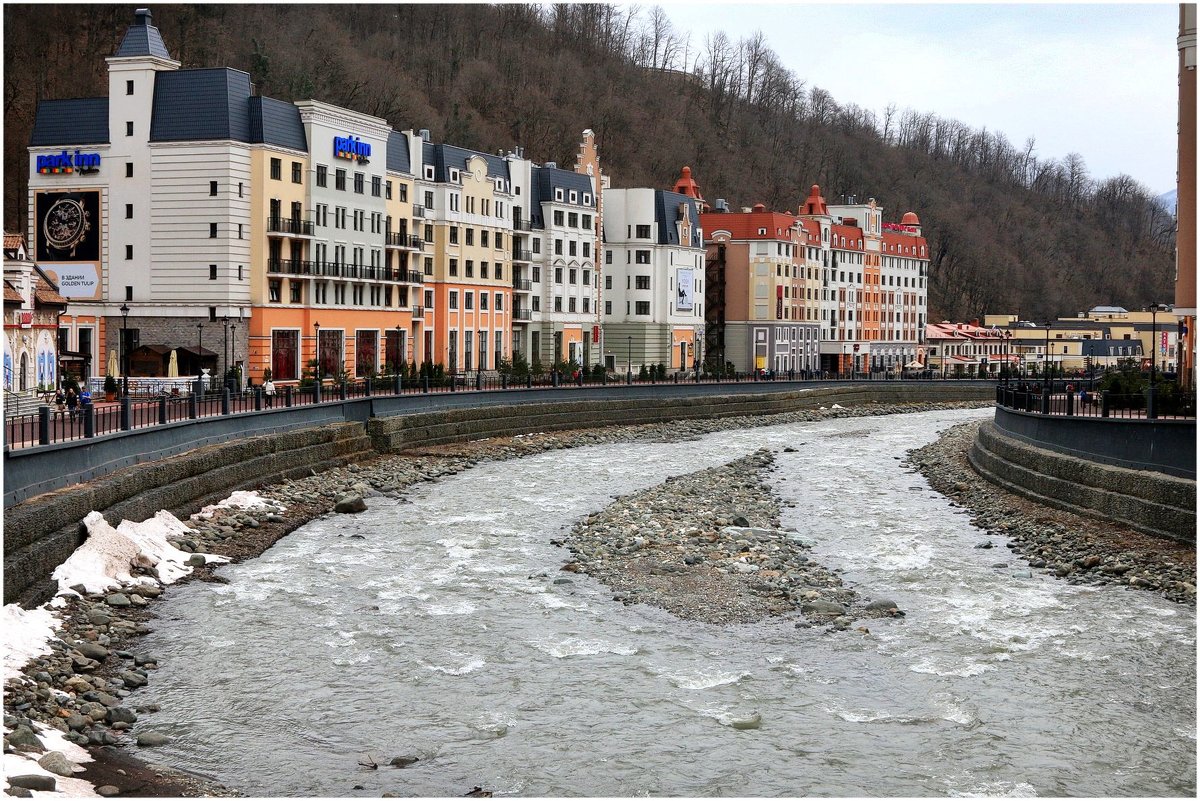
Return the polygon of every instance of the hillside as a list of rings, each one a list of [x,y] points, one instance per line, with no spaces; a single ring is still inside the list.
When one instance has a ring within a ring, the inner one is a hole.
[[[1018,150],[1000,135],[911,110],[879,119],[842,98],[842,104],[784,69],[760,37],[733,43],[720,35],[700,44],[691,42],[654,9],[631,13],[611,5],[471,5],[154,6],[154,19],[172,53],[185,67],[228,66],[248,71],[261,94],[288,100],[316,98],[382,117],[398,128],[430,128],[435,139],[490,152],[520,146],[535,160],[571,163],[581,129],[593,128],[614,186],[671,186],[682,164],[690,164],[706,198],[793,211],[814,182],[831,201],[845,195],[876,198],[892,221],[909,209],[918,212],[932,247],[930,318],[960,319],[1010,310],[1034,321],[1107,303],[1133,308],[1172,296],[1174,222],[1150,192],[1125,175],[1094,182],[1075,153],[1060,162],[1038,160],[1031,142]],[[28,162],[26,149],[38,99],[104,95],[107,57],[113,53],[132,17],[133,6],[5,5],[5,230],[24,228]]]

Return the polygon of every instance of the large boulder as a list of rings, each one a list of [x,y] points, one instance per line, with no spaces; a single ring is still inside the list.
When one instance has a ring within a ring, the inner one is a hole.
[[[806,614],[838,616],[845,614],[845,609],[842,605],[835,602],[823,600],[813,600],[802,604],[801,611]]]
[[[68,777],[72,776],[75,772],[84,770],[72,762],[62,753],[57,751],[50,751],[38,760],[38,765],[44,769],[59,776]]]
[[[364,499],[361,495],[352,494],[344,496],[337,501],[334,507],[335,513],[353,514],[362,512],[367,510],[367,506]]]

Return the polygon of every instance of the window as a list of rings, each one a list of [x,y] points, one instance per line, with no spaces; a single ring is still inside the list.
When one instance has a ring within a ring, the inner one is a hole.
[[[432,257],[424,257],[424,274],[428,276],[432,276],[433,272],[433,261]]]
[[[465,244],[468,246],[474,246],[474,229],[469,227],[465,228]]]
[[[317,165],[316,172],[316,183],[318,187],[327,187],[327,167],[324,165]]]
[[[590,286],[591,282],[591,270],[584,270],[582,282],[584,286]]]
[[[345,191],[346,187],[346,171],[343,169],[337,169],[335,173],[335,190]]]
[[[480,230],[480,245],[485,248],[489,246],[489,232],[486,230]]]
[[[487,279],[489,276],[489,263],[483,260],[480,264],[480,279]]]
[[[133,245],[125,245],[125,260],[133,260]]]
[[[125,219],[133,219],[133,204],[125,204]]]
[[[364,173],[355,173],[354,180],[354,192],[358,194],[364,194]]]
[[[606,301],[605,306],[604,312],[607,316],[612,314],[612,301]]]
[[[449,261],[449,275],[456,277],[458,274],[458,260],[455,258],[451,258]]]
[[[134,95],[134,80],[126,80],[126,95]]]
[[[270,178],[273,180],[281,180],[281,159],[277,158],[270,158]]]
[[[217,280],[217,264],[209,264],[209,280],[213,281]]]
[[[281,303],[281,281],[278,279],[271,279],[269,282],[269,301],[273,303]]]
[[[556,266],[554,274],[554,282],[558,284],[563,284],[563,268]]]
[[[498,250],[502,250],[504,246],[503,243],[503,236],[504,236],[502,232],[495,232],[495,248]]]
[[[133,136],[133,121],[126,121],[126,136]]]
[[[479,296],[479,307],[481,311],[485,311],[489,309],[488,308],[489,294],[485,292],[481,292]]]
[[[449,293],[448,308],[452,310],[458,310],[458,291],[451,290]]]
[[[568,254],[571,256],[577,256],[577,247],[578,243],[574,240],[570,240],[568,243]]]
[[[636,278],[636,289],[643,290],[648,290],[651,288],[650,283],[650,276],[646,275],[638,275]]]
[[[635,260],[637,264],[650,264],[650,250],[637,250],[635,253]]]
[[[650,301],[637,301],[636,304],[635,314],[639,315],[648,316],[650,313]]]
[[[554,299],[553,307],[555,312],[562,312],[562,298],[557,296]]]
[[[241,198],[243,197],[243,183],[239,181],[238,186],[238,197]]]
[[[398,199],[402,202],[408,202],[408,185],[404,183],[399,183],[398,188],[399,194]],[[391,195],[389,194],[387,199],[391,199]]]
[[[495,311],[499,312],[503,311],[503,303],[504,295],[501,293],[495,293],[494,298],[494,302],[493,307]]]
[[[214,222],[210,224],[209,238],[217,238],[217,228],[218,224]]]
[[[605,264],[613,264],[613,252],[610,250],[606,250],[605,255]],[[608,287],[611,288],[611,286]]]
[[[554,239],[554,254],[559,256],[563,255],[563,243],[561,239]]]
[[[126,177],[133,177],[133,162],[126,162],[125,167],[126,167],[125,171]]]
[[[541,239],[536,237],[532,239],[532,253],[537,254],[541,253],[540,245]]]
[[[591,258],[591,243],[586,241],[582,243],[582,255],[586,258]]]
[[[572,228],[578,228],[578,214],[574,212],[570,212],[568,215],[568,226]]]
[[[610,290],[613,288],[613,283],[611,274],[610,275],[605,276],[605,289]]]
[[[581,218],[581,227],[586,230],[590,230],[592,226],[592,219],[591,215],[585,214]],[[589,197],[585,195],[585,198]],[[590,202],[589,200],[584,202]]]
[[[474,278],[474,261],[469,259],[465,261],[465,277],[470,278]]]
[[[380,197],[382,193],[382,180],[380,176],[372,176],[372,195],[375,197]]]
[[[434,209],[434,193],[431,191],[425,191],[424,194],[424,205],[427,211]]]
[[[568,270],[568,280],[570,284],[574,285],[577,281],[577,271],[574,267]]]
[[[590,313],[590,297],[582,297],[582,311],[585,313]]]
[[[474,310],[474,293],[469,291],[464,293],[464,310]]]
[[[564,212],[560,210],[555,210],[553,213],[553,222],[555,226],[560,226],[560,227],[564,225]]]
[[[568,308],[569,312],[576,312],[577,310],[576,305],[578,300],[574,297],[570,297],[568,300]]]
[[[650,238],[650,225],[636,225],[636,238],[646,239]]]
[[[457,226],[449,226],[449,240],[450,244],[459,244],[459,235],[458,237],[459,230]]]
[[[218,181],[210,181],[210,196],[217,196],[218,192]]]
[[[290,294],[290,302],[293,303],[298,304],[302,302],[302,293],[303,285],[301,282],[294,280],[289,280]]]

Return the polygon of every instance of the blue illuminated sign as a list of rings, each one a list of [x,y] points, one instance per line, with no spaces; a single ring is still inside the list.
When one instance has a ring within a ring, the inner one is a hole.
[[[371,145],[352,135],[346,137],[334,137],[333,142],[334,153],[336,157],[361,162],[367,162],[371,154]]]
[[[73,154],[63,150],[59,155],[38,155],[37,160],[37,172],[43,174],[53,174],[90,173],[98,171],[101,161],[101,156],[97,153],[82,153],[76,149]]]

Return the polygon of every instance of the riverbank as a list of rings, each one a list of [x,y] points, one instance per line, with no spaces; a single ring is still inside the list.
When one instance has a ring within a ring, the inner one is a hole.
[[[35,721],[58,730],[70,741],[90,749],[93,757],[83,773],[70,773],[93,783],[112,796],[204,796],[233,795],[237,792],[197,777],[142,765],[141,759],[153,755],[154,731],[130,735],[136,723],[152,723],[154,708],[136,706],[129,696],[151,679],[158,660],[137,650],[137,638],[147,630],[153,602],[163,591],[150,583],[125,592],[87,593],[67,598],[63,622],[49,653],[27,663],[21,680],[7,682],[5,704],[6,747],[39,749],[29,724]],[[269,504],[257,509],[228,508],[186,521],[191,531],[171,537],[171,543],[182,551],[196,553],[191,578],[220,582],[219,564],[209,563],[200,554],[220,554],[237,562],[256,557],[282,537],[312,519],[339,509],[351,511],[379,496],[399,496],[415,484],[458,473],[484,460],[504,460],[556,449],[643,440],[683,441],[716,431],[843,417],[869,416],[988,405],[979,403],[923,404],[869,404],[853,408],[831,408],[768,416],[697,420],[521,436],[445,446],[380,458],[265,488],[259,493]],[[155,576],[155,566],[148,564],[133,567],[134,576]],[[137,743],[142,750],[120,749]]]
[[[1172,602],[1196,605],[1196,578],[1195,547],[1039,505],[996,486],[975,473],[966,456],[981,422],[952,427],[933,443],[910,453],[907,463],[923,475],[934,489],[949,498],[951,502],[974,513],[971,522],[986,533],[978,548],[994,548],[992,537],[1007,537],[1006,547],[1028,563],[1030,570],[1041,570],[1071,584],[1112,585],[1159,594]]]

